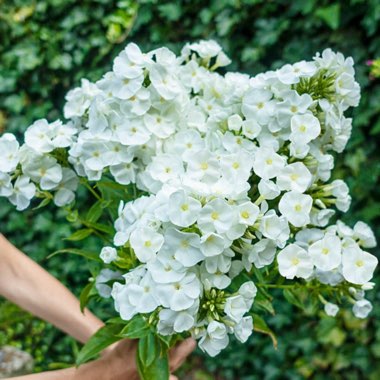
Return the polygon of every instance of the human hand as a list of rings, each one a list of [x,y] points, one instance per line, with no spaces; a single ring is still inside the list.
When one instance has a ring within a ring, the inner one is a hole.
[[[107,351],[100,360],[106,368],[107,375],[107,379],[118,380],[139,380],[139,377],[136,362],[137,341],[127,339],[119,342],[112,347],[112,349]],[[196,345],[193,339],[189,338],[175,346],[169,353],[169,359],[170,371],[173,372],[181,366],[188,356],[195,348]],[[171,375],[169,380],[177,380],[177,376]]]

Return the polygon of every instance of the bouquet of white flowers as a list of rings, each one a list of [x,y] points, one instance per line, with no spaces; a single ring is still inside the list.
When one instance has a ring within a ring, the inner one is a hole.
[[[114,60],[113,69],[95,84],[83,79],[81,86],[69,92],[64,110],[68,122],[38,120],[25,131],[25,143],[20,147],[14,135],[4,134],[0,139],[0,195],[6,197],[20,210],[27,208],[33,197],[43,198],[41,207],[51,201],[68,211],[68,220],[82,223],[84,227],[70,238],[78,241],[94,233],[106,242],[100,254],[77,249],[73,252],[102,262],[103,268],[96,279],[83,291],[82,304],[96,289],[102,297],[112,297],[119,317],[112,320],[89,341],[79,356],[79,363],[92,357],[107,345],[124,337],[139,338],[138,362],[142,379],[168,378],[167,351],[179,339],[190,335],[197,339],[200,348],[213,357],[228,345],[230,333],[244,343],[255,329],[273,336],[260,313],[273,311],[269,289],[280,288],[289,302],[301,307],[308,302],[316,310],[322,305],[329,316],[336,316],[340,305],[353,304],[353,314],[364,319],[373,307],[363,294],[374,285],[370,282],[378,259],[362,249],[376,246],[374,234],[366,224],[358,221],[352,229],[339,220],[329,225],[336,209],[346,213],[351,201],[347,185],[340,179],[330,180],[334,162],[333,152],[343,152],[351,132],[351,119],[344,116],[345,111],[359,103],[360,89],[354,78],[353,60],[327,49],[310,61],[303,61],[252,77],[239,73],[218,74],[215,70],[231,62],[215,41],[186,44],[179,57],[165,47],[144,53],[132,42]],[[95,196],[96,202],[83,218],[74,208],[77,185],[82,184]]]

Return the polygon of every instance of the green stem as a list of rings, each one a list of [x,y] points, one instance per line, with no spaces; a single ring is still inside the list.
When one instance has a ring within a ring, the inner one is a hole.
[[[84,179],[81,181],[84,186],[92,193],[97,200],[101,200],[102,199],[96,191],[91,187],[87,181],[87,180]]]

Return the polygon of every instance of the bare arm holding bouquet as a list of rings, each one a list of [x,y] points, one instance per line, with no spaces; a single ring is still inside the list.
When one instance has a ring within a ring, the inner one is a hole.
[[[82,314],[80,310],[79,303],[75,296],[56,279],[43,269],[36,263],[20,251],[0,234],[0,255],[1,259],[0,274],[0,294],[14,303],[42,319],[51,323],[77,340],[84,343],[104,324],[88,310]]]
[[[51,323],[77,340],[84,343],[104,324],[87,309],[81,314],[79,302],[71,292],[56,279],[14,246],[2,235],[0,235],[0,294],[31,313]],[[135,358],[136,342],[132,340],[123,340],[105,353],[102,358],[84,365],[77,369],[73,368],[26,376],[21,379],[40,380],[77,379],[85,380],[89,379],[93,380],[100,379],[138,379]],[[194,343],[190,340],[183,343],[173,350],[171,364],[173,370],[177,369],[194,347]]]

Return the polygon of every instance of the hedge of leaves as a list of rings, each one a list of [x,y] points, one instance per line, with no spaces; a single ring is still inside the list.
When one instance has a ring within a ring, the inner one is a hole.
[[[186,41],[212,37],[219,41],[233,60],[232,68],[252,74],[310,57],[316,52],[328,46],[354,57],[363,95],[360,106],[354,111],[354,131],[343,164],[336,172],[336,176],[348,181],[355,202],[345,220],[362,219],[370,224],[380,237],[380,192],[379,188],[380,166],[378,147],[380,143],[380,81],[369,77],[369,70],[366,61],[380,56],[380,4],[378,0],[295,0],[291,1],[241,0],[179,1],[153,0],[127,1],[87,0],[79,2],[72,0],[16,1],[0,5],[0,130],[13,132],[22,131],[36,118],[47,116],[52,119],[60,116],[65,92],[71,87],[78,84],[81,77],[95,79],[110,66],[111,59],[122,47],[123,40],[135,41],[147,49],[164,44],[177,51]],[[380,306],[375,309],[369,322],[354,321],[348,313],[336,319],[326,317],[319,323],[311,316],[302,313],[296,306],[292,310],[284,303],[277,303],[275,316],[268,316],[268,324],[284,334],[278,335],[279,347],[276,352],[267,337],[254,334],[249,345],[235,345],[216,360],[201,359],[201,365],[212,374],[209,378],[242,379],[364,379],[374,380],[380,378]],[[9,207],[0,203],[0,229],[18,245],[56,274],[75,291],[90,274],[84,270],[78,273],[78,264],[83,259],[72,257],[66,261],[63,268],[58,266],[62,259],[43,260],[49,253],[68,244],[61,239],[71,233],[60,222],[66,216],[49,210],[36,214],[30,213],[25,217],[10,211]],[[23,340],[24,346],[30,350],[39,347],[38,368],[45,368],[53,362],[70,362],[75,352],[68,340],[49,327],[45,327],[44,337],[41,341]],[[0,341],[19,341],[21,334],[32,334],[38,326],[25,322],[0,334]],[[49,352],[48,358],[43,359],[52,341],[58,349]],[[104,316],[104,307],[96,304],[92,307]],[[373,298],[380,299],[380,294],[377,287],[372,293]],[[0,327],[7,314],[0,310]],[[361,326],[354,334],[352,327],[354,323]]]

